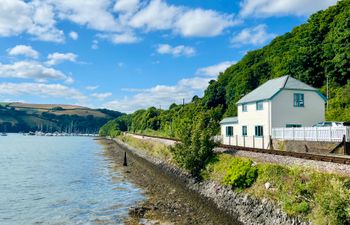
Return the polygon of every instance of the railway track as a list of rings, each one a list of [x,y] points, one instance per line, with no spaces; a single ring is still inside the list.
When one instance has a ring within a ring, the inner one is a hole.
[[[235,151],[236,150],[253,152],[258,153],[262,153],[269,154],[273,155],[286,156],[303,159],[318,161],[330,162],[350,165],[350,156],[341,156],[329,155],[315,154],[307,153],[295,152],[287,151],[273,150],[267,149],[253,148],[240,146],[224,145],[220,145],[219,147],[226,149],[228,150],[224,151],[228,153],[231,151]],[[150,135],[136,134],[133,135],[137,135],[146,137],[162,139],[175,141],[179,141],[179,139],[162,137]]]
[[[350,165],[350,157],[346,156],[339,156],[327,155],[315,154],[296,152],[273,150],[265,149],[253,148],[238,146],[224,145],[220,145],[221,148],[228,149],[225,152],[235,151],[236,150],[253,152],[258,153],[262,153],[274,155],[287,156],[291,157],[304,159],[318,161],[330,162],[342,164],[346,164]]]

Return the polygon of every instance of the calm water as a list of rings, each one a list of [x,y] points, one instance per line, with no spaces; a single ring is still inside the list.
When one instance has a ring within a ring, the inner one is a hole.
[[[123,219],[127,216],[128,208],[144,198],[141,190],[124,180],[121,174],[111,169],[113,162],[104,156],[102,147],[94,139],[87,137],[44,137],[12,135],[5,137],[0,137],[0,225],[40,224],[122,224]]]

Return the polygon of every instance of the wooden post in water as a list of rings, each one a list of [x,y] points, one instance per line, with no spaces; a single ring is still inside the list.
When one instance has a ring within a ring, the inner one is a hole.
[[[127,156],[125,151],[124,155],[124,159],[123,166],[127,166]]]

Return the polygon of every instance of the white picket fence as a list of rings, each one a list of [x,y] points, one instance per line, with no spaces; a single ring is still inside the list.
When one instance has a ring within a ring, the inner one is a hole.
[[[303,127],[299,128],[272,128],[272,139],[293,140],[316,141],[340,142],[343,140],[344,134],[348,143],[350,140],[350,127]]]

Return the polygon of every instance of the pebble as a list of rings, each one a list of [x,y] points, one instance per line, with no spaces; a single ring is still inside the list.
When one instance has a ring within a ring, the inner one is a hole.
[[[266,189],[268,190],[271,186],[271,183],[267,182],[264,184]]]

